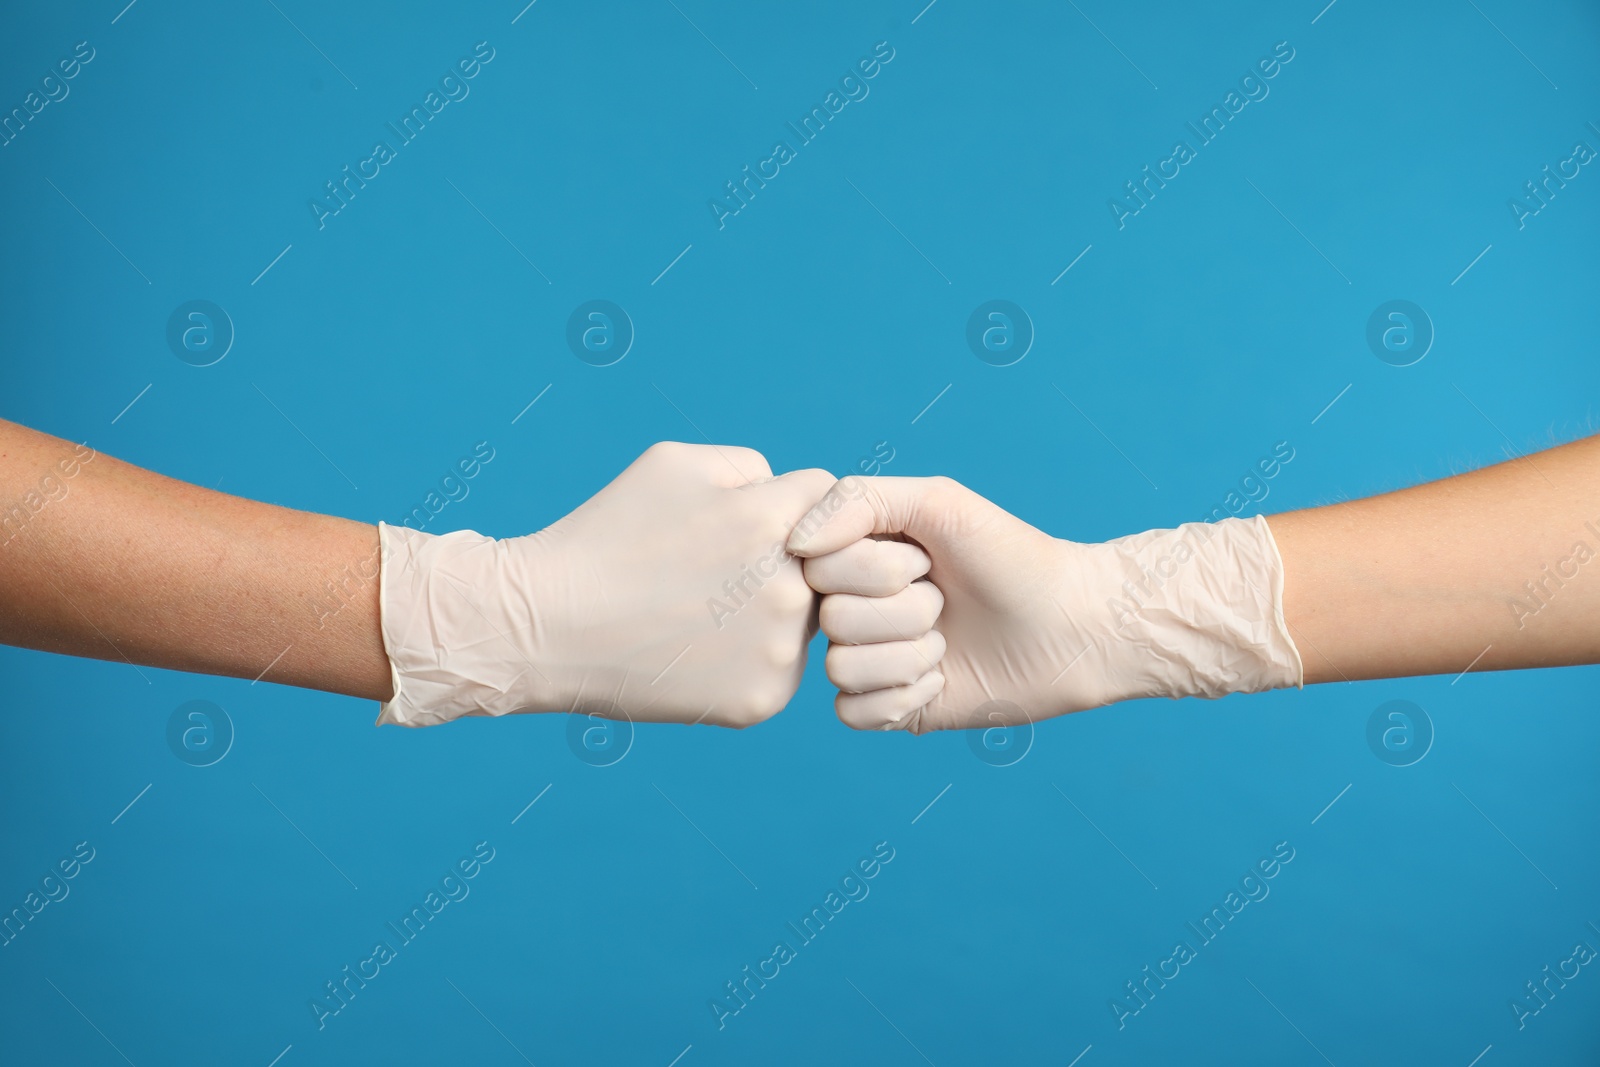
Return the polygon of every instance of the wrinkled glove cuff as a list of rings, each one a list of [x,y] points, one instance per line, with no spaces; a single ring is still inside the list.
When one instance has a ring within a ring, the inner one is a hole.
[[[1134,690],[1125,695],[1216,698],[1233,692],[1255,692],[1303,685],[1303,665],[1283,614],[1284,565],[1266,519],[1260,515],[1249,519],[1227,518],[1215,523],[1193,522],[1168,530],[1154,530],[1106,543],[1115,551],[1122,584],[1110,604],[1119,639],[1143,650],[1138,677],[1123,680]]]
[[[377,723],[410,726],[438,725],[466,715],[501,715],[528,707],[526,678],[532,665],[527,643],[528,620],[519,618],[515,599],[504,595],[500,578],[501,545],[494,539],[468,530],[439,535],[379,523],[381,554],[380,610],[382,637],[391,666],[393,696],[381,705]]]

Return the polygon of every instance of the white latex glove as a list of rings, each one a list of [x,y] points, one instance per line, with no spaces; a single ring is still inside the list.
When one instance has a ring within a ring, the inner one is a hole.
[[[1265,519],[1229,519],[1143,533],[1100,544],[1079,544],[1049,537],[949,478],[847,478],[804,518],[787,542],[792,553],[804,557],[807,581],[821,594],[820,623],[832,642],[826,659],[829,678],[841,689],[835,705],[840,719],[856,729],[935,730],[1013,725],[1138,697],[1208,697],[1302,685],[1302,664],[1282,617],[1283,566]],[[918,568],[908,545],[872,539],[869,534],[908,538],[925,550],[932,568]]]
[[[796,521],[835,483],[827,471],[801,470],[774,479],[762,455],[746,448],[663,443],[652,447],[595,496],[554,525],[528,536],[498,540],[467,531],[438,536],[382,525],[381,615],[385,647],[392,664],[395,696],[382,706],[378,722],[430,726],[462,716],[534,711],[580,712],[643,721],[703,722],[743,728],[780,712],[800,683],[808,640],[815,632],[815,597],[783,542]]]

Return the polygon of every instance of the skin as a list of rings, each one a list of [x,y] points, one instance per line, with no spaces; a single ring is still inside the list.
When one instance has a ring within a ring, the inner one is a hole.
[[[1573,550],[1580,540],[1592,551],[1600,550],[1600,436],[1450,478],[1362,500],[1271,516],[1268,521],[1285,563],[1284,611],[1304,664],[1307,683],[1463,672],[1600,663],[1600,560],[1579,565]],[[1524,586],[1544,582],[1543,607]],[[1511,599],[1520,598],[1526,610],[1515,611]]]
[[[390,668],[380,637],[377,581],[356,578],[362,568],[375,574],[377,527],[256,502],[193,486],[93,452],[60,439],[0,419],[0,586],[5,604],[0,613],[0,642],[47,651],[187,671],[269,681],[377,700],[392,696]],[[343,603],[326,589],[331,580],[343,589]],[[61,464],[76,461],[76,473],[66,477]],[[28,506],[29,496],[44,506],[34,513]],[[21,502],[25,521],[12,509]]]

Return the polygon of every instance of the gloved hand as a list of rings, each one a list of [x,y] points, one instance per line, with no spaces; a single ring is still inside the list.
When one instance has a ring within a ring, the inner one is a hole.
[[[792,532],[787,547],[805,560],[806,580],[823,596],[820,624],[832,643],[826,659],[829,678],[841,689],[835,705],[840,719],[856,729],[934,730],[1012,725],[1138,697],[1220,696],[1303,684],[1302,666],[1282,616],[1283,564],[1264,518],[1188,524],[1096,544],[1079,544],[1050,537],[948,478],[878,478],[841,481]],[[910,546],[868,536],[908,537],[924,550],[932,566],[919,566]]]
[[[798,686],[815,623],[815,598],[783,542],[795,523],[835,482],[825,470],[801,470],[774,479],[763,456],[747,448],[664,443],[653,446],[594,497],[554,525],[528,536],[498,540],[467,531],[436,536],[402,527],[382,526],[381,606],[383,639],[393,670],[394,696],[382,706],[378,722],[431,726],[457,717],[531,711],[582,712],[642,721],[704,722],[743,728],[781,711]]]

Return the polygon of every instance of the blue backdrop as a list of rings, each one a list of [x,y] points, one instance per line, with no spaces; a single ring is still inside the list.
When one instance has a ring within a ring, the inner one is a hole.
[[[448,500],[428,527],[516,535],[555,521],[658,439],[748,444],[774,466],[952,475],[1052,534],[1089,541],[1218,514],[1280,511],[1379,492],[1522,453],[1592,429],[1600,217],[1600,11],[1578,2],[1115,4],[818,3],[779,13],[715,0],[349,5],[110,0],[9,12],[0,45],[3,415],[154,469],[236,494],[377,522]],[[855,735],[833,717],[817,644],[808,678],[784,715],[746,733],[643,725],[631,736],[553,715],[379,731],[373,704],[291,689],[1,649],[0,909],[22,909],[0,948],[0,1042],[6,1062],[95,1064],[616,1063],[687,1067],[745,1063],[1593,1063],[1600,1054],[1600,977],[1582,964],[1600,944],[1595,668],[1346,684],[1212,702],[1138,702],[993,735]],[[465,488],[440,481],[483,442],[494,457]],[[838,886],[863,858],[876,873],[850,900]]]

